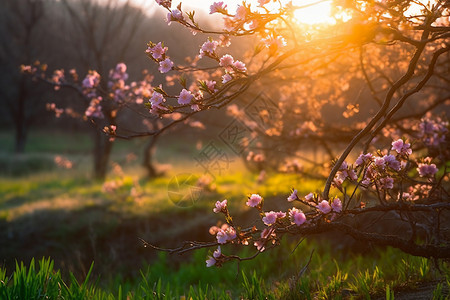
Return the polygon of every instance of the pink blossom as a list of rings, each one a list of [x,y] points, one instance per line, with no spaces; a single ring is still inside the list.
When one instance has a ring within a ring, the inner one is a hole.
[[[404,192],[400,194],[400,192],[398,197],[399,199],[400,200],[413,201],[413,195],[407,192]]]
[[[233,227],[230,226],[226,228],[223,227],[217,232],[216,237],[219,244],[224,244],[228,241],[234,240],[236,237],[236,232]]]
[[[254,246],[256,247],[259,252],[263,252],[265,249],[265,241],[261,240],[258,240],[254,242]]]
[[[286,217],[286,213],[281,211],[277,212],[276,213],[277,219],[281,219]]]
[[[366,153],[368,154],[361,154],[357,159],[355,162],[356,166],[359,166],[369,162],[372,161],[373,155],[370,153]]]
[[[178,103],[181,105],[190,104],[194,96],[191,93],[191,92],[185,89],[183,89],[180,93],[178,99]]]
[[[383,177],[385,178],[381,178],[380,181],[381,185],[380,188],[385,189],[392,189],[394,186],[394,179],[390,177]]]
[[[235,239],[236,237],[236,232],[234,228],[230,226],[229,226],[226,231],[228,236],[228,240],[230,241]]]
[[[248,196],[248,200],[245,204],[251,207],[256,207],[261,204],[263,198],[258,194],[253,194],[249,197]]]
[[[228,54],[226,54],[220,58],[219,65],[223,67],[228,67],[232,66],[234,62],[234,58],[230,55]]]
[[[424,163],[419,163],[418,166],[417,170],[421,178],[422,177],[431,177],[435,175],[437,173],[438,169],[435,164],[431,164],[431,158],[427,157],[426,159],[425,157]]]
[[[163,95],[157,92],[153,92],[153,93],[149,101],[152,105],[158,105],[165,101]]]
[[[335,178],[335,179],[339,186],[346,178],[350,178],[352,180],[357,180],[357,176],[354,170],[349,167],[347,162],[344,161],[341,165],[337,174],[337,178]]]
[[[227,234],[224,230],[220,229],[219,230],[216,235],[217,240],[219,244],[224,244],[226,243],[228,239],[228,235]]]
[[[161,93],[155,92],[153,92],[152,96],[149,100],[149,101],[152,105],[153,106],[157,106],[161,105],[165,100]]]
[[[412,150],[410,147],[410,143],[403,143],[405,142],[401,139],[397,139],[399,140],[392,142],[392,146],[391,150],[395,150],[397,153],[402,154],[408,155],[412,154]]]
[[[127,69],[127,68],[126,64],[122,63],[118,63],[116,66],[116,71],[120,72],[121,73],[125,73]]]
[[[275,36],[271,35],[266,38],[262,40],[268,48],[273,48],[277,49],[286,46],[286,41],[282,36],[278,36],[274,37]]]
[[[264,229],[261,233],[261,237],[262,239],[266,239],[273,234],[273,229],[271,228],[264,228]]]
[[[385,158],[380,157],[376,157],[378,158],[375,158],[374,162],[375,166],[380,167],[378,168],[384,169],[385,167],[385,163],[386,163],[384,159]]]
[[[104,118],[104,115],[102,111],[102,107],[100,104],[101,100],[102,102],[102,97],[96,97],[98,98],[93,98],[90,102],[90,104],[88,108],[86,109],[85,114],[88,117]]]
[[[312,201],[314,198],[314,194],[311,192],[304,197],[306,201]]]
[[[215,265],[216,264],[216,260],[212,257],[208,257],[210,258],[206,260],[206,267],[211,267]]]
[[[82,82],[82,86],[84,89],[88,89],[93,88],[99,84],[100,80],[100,75],[95,71],[90,71],[86,76]]]
[[[239,5],[236,11],[235,18],[235,19],[239,20],[243,20],[247,17],[248,11],[246,7],[242,5]]]
[[[448,130],[449,122],[447,121],[443,121],[439,118],[436,120],[426,119],[422,119],[419,127],[422,139],[427,146],[437,146],[445,141]]]
[[[215,235],[219,232],[220,228],[216,226],[212,226],[209,228],[209,232],[211,235]]]
[[[149,47],[146,52],[151,52],[153,58],[159,60],[157,59],[162,59],[163,55],[164,55],[168,48],[162,46],[161,42],[155,45],[155,46],[151,48]]]
[[[173,10],[167,14],[167,21],[168,25],[170,25],[172,21],[183,20],[184,18],[181,11],[177,9],[175,9]]]
[[[246,72],[247,70],[247,68],[246,68],[244,63],[238,60],[237,60],[233,62],[233,67],[239,71],[242,72]]]
[[[226,74],[222,76],[222,83],[224,84],[232,80],[234,78],[228,73],[226,73]]]
[[[332,202],[331,206],[333,210],[334,211],[338,213],[342,211],[342,203],[340,199],[339,198],[335,198]]]
[[[290,196],[286,199],[290,202],[291,202],[298,199],[297,192],[297,191],[298,190],[294,189]]]
[[[227,6],[226,4],[224,5],[223,1],[219,1],[221,2],[214,2],[210,7],[210,14],[217,13],[215,12],[222,13],[227,13]]]
[[[174,64],[173,63],[169,58],[166,58],[166,59],[160,62],[159,63],[159,68],[158,68],[161,73],[165,73],[169,72],[172,68]]]
[[[212,92],[212,93],[217,91],[216,87],[215,89],[216,81],[210,81],[212,80],[208,81],[207,80],[206,85],[207,87],[210,92]]]
[[[328,202],[329,201],[323,200],[317,205],[317,208],[324,214],[326,214],[330,212],[331,210],[331,208]]]
[[[220,258],[218,257],[222,256],[221,249],[219,245],[218,248],[218,249],[213,252],[213,257],[216,258]]]
[[[227,199],[226,199],[222,201],[217,201],[215,204],[215,208],[213,209],[214,213],[218,213],[224,211],[226,211],[227,207]]]
[[[401,165],[399,161],[398,161],[394,155],[386,155],[382,157],[384,161],[387,165],[389,167],[394,170],[399,171],[401,170]]]
[[[292,223],[297,225],[298,226],[299,226],[306,222],[306,217],[304,213],[300,210],[296,208],[292,208],[289,212],[290,219]]]
[[[271,212],[266,212],[264,217],[262,219],[265,225],[269,226],[275,224],[277,219],[277,213],[273,211],[269,211]]]
[[[216,49],[218,44],[218,42],[216,41],[208,41],[204,42],[200,50],[200,55],[202,58],[204,54],[207,53],[212,55]]]

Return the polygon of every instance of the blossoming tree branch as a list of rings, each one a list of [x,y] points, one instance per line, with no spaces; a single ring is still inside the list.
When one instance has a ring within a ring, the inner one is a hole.
[[[446,1],[330,1],[330,20],[322,23],[303,23],[301,12],[324,1],[306,4],[301,1],[281,1],[261,0],[232,7],[224,2],[211,2],[210,17],[217,20],[215,28],[204,28],[193,12],[184,10],[181,4],[174,8],[170,0],[156,0],[160,8],[167,10],[167,25],[184,27],[191,32],[206,37],[196,56],[183,63],[171,60],[171,49],[161,41],[149,41],[146,53],[162,74],[179,79],[179,91],[171,94],[162,83],[151,91],[146,106],[151,114],[160,117],[176,113],[182,116],[159,128],[143,132],[121,131],[120,127],[106,132],[113,137],[128,138],[157,135],[203,111],[227,107],[227,112],[250,127],[258,146],[248,150],[247,158],[269,166],[272,153],[288,153],[286,160],[299,157],[304,144],[314,144],[327,154],[326,159],[312,163],[323,168],[316,172],[326,174],[323,188],[303,195],[298,192],[301,182],[286,193],[286,199],[292,206],[288,211],[267,211],[264,207],[264,196],[257,193],[242,196],[247,206],[257,211],[260,219],[256,225],[248,227],[242,225],[230,215],[228,199],[218,199],[212,212],[224,215],[224,226],[210,228],[210,233],[216,237],[210,242],[188,241],[176,249],[162,249],[144,241],[146,245],[173,253],[182,253],[203,247],[218,247],[206,261],[207,266],[220,266],[227,261],[250,259],[277,245],[284,235],[304,236],[337,230],[363,241],[395,247],[413,255],[437,258],[450,258],[450,207],[448,165],[449,159],[449,140],[448,105],[450,97],[450,37],[449,6]],[[259,112],[267,127],[261,128],[240,109],[262,91],[275,102],[277,114],[270,118],[267,109]],[[244,258],[226,253],[226,244],[255,247],[255,255]],[[230,48],[237,44],[240,51],[233,55]],[[388,220],[397,230],[381,225]]]
[[[179,72],[184,74],[179,95],[170,95],[161,87],[155,90],[150,100],[150,112],[160,115],[182,112],[186,118],[200,111],[227,106],[233,101],[241,101],[246,92],[270,86],[268,93],[272,99],[278,99],[279,116],[268,130],[254,130],[259,139],[282,144],[293,144],[316,138],[327,147],[333,147],[331,136],[350,136],[342,153],[333,162],[322,191],[301,195],[293,188],[285,199],[294,205],[287,211],[265,211],[263,196],[256,193],[248,196],[246,204],[260,213],[261,225],[247,228],[240,227],[229,213],[227,200],[217,200],[213,212],[224,215],[225,223],[221,228],[212,227],[209,232],[217,237],[214,243],[187,242],[177,249],[164,249],[173,253],[182,253],[198,248],[219,246],[206,261],[207,266],[220,265],[231,259],[248,259],[225,254],[220,246],[230,244],[256,247],[255,256],[278,243],[284,234],[303,236],[334,230],[342,231],[359,240],[395,247],[414,255],[438,258],[450,257],[449,229],[445,223],[449,216],[448,171],[448,123],[446,114],[436,116],[437,108],[448,109],[449,91],[448,85],[449,47],[448,38],[450,34],[448,5],[442,0],[426,4],[409,1],[390,2],[386,1],[334,1],[335,23],[322,26],[307,26],[295,19],[295,12],[304,8],[291,2],[261,0],[256,3],[243,3],[231,12],[224,2],[213,2],[209,13],[223,19],[223,28],[205,29],[196,21],[194,12],[183,11],[182,6],[172,7],[171,1],[157,1],[167,12],[167,23],[180,23],[195,34],[204,34],[207,38],[190,66],[179,65],[170,59],[170,49],[160,42],[148,44],[147,55],[158,65],[161,73]],[[326,120],[321,110],[328,105],[334,105],[346,108],[341,118],[350,120],[364,104],[374,108],[365,121],[339,127]],[[364,82],[371,99],[360,103],[345,97],[351,81]],[[231,42],[240,42],[243,36],[251,36],[255,39],[244,38],[250,49],[241,59],[234,57],[226,51]],[[390,217],[395,225],[406,228],[400,233],[377,231],[377,225]],[[235,107],[230,112],[251,126],[251,121]],[[201,67],[203,59],[211,61],[217,66]],[[353,162],[349,155],[357,149],[360,153]],[[372,220],[367,226],[361,226],[361,221],[368,218]],[[380,149],[376,148],[377,142],[386,146]],[[414,108],[406,107],[414,103]]]

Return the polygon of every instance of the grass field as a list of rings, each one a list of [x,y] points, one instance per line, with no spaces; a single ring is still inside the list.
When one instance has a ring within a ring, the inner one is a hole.
[[[80,299],[87,297],[102,299],[125,299],[126,295],[134,299],[168,299],[186,297],[200,298],[293,299],[390,298],[407,299],[413,292],[429,299],[444,299],[448,293],[450,278],[448,263],[412,257],[390,248],[376,248],[334,233],[306,239],[297,247],[297,240],[285,240],[281,246],[260,255],[254,260],[240,264],[232,263],[219,268],[205,268],[205,260],[208,253],[205,249],[181,256],[170,256],[142,246],[138,238],[163,247],[176,247],[186,240],[210,241],[215,239],[208,232],[209,227],[223,221],[220,216],[212,213],[213,202],[227,198],[231,210],[241,226],[250,225],[258,216],[244,205],[248,193],[258,193],[264,196],[266,209],[286,209],[288,205],[286,198],[291,188],[296,187],[302,195],[319,189],[321,182],[294,174],[268,174],[263,182],[258,182],[258,175],[247,171],[238,157],[233,156],[228,166],[209,183],[207,189],[198,189],[197,182],[204,172],[195,159],[207,141],[200,145],[190,135],[183,139],[162,139],[155,156],[160,168],[165,170],[165,176],[148,181],[140,164],[140,152],[146,140],[118,141],[111,158],[111,170],[105,183],[92,180],[90,166],[91,141],[87,135],[37,131],[32,133],[25,154],[18,156],[12,153],[12,135],[8,132],[0,132],[0,264],[4,266],[0,273],[0,296],[23,292],[32,285],[23,283],[35,277],[37,285],[50,293],[52,283],[41,278],[43,271],[51,269],[50,260],[40,261],[41,267],[29,267],[33,258],[38,260],[45,256],[55,262],[51,274],[60,269],[61,274],[53,277],[63,288],[52,287],[68,298],[78,293]],[[246,256],[254,254],[253,245],[241,251],[228,244],[223,250]],[[73,163],[70,169],[60,167],[54,162],[57,155]],[[22,282],[13,280],[21,276],[29,278]],[[23,261],[25,266],[16,265],[16,261]],[[81,284],[90,273],[85,285]]]

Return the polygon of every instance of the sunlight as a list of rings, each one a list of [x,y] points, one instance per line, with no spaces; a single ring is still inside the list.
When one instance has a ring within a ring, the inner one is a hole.
[[[294,7],[299,7],[294,13],[295,18],[299,23],[314,24],[334,24],[336,23],[335,19],[331,16],[332,6],[332,1],[328,0],[323,1],[311,0],[296,0],[292,1]]]

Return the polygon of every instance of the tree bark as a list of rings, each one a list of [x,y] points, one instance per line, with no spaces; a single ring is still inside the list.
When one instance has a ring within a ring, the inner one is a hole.
[[[105,180],[108,169],[108,165],[113,143],[107,135],[105,135],[102,131],[95,129],[94,137],[95,141],[94,150],[94,171],[93,169],[94,178],[98,180]]]
[[[160,174],[154,165],[153,158],[154,152],[155,154],[156,149],[155,145],[159,136],[155,135],[156,136],[150,136],[150,137],[144,148],[144,154],[143,165],[147,171],[147,175],[150,179],[153,178],[158,177]]]

